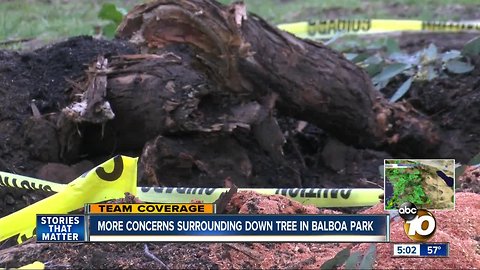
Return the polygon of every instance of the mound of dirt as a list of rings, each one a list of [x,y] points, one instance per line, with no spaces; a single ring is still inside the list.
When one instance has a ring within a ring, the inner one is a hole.
[[[75,169],[78,164],[99,164],[117,154],[141,156],[143,143],[133,147],[119,139],[112,146],[99,139],[102,129],[96,126],[88,126],[83,134],[85,139],[77,158],[65,161],[59,158],[60,146],[58,139],[61,135],[55,125],[54,113],[64,108],[67,103],[66,91],[76,87],[76,80],[83,75],[86,67],[100,54],[112,56],[137,53],[132,45],[120,40],[106,41],[83,36],[74,38],[31,52],[0,51],[0,90],[6,102],[0,109],[0,138],[4,143],[0,145],[0,170],[62,183],[68,182],[81,173]],[[175,136],[175,140],[164,139],[161,158],[158,167],[162,171],[168,170],[170,182],[165,183],[172,185],[221,187],[224,178],[233,177],[237,185],[244,187],[292,187],[302,185],[308,187],[379,187],[382,181],[378,172],[378,166],[383,164],[383,159],[392,157],[387,153],[369,149],[358,149],[338,141],[310,122],[298,133],[298,120],[283,116],[278,116],[279,124],[282,130],[291,134],[284,147],[286,164],[276,164],[247,133],[241,131],[235,132],[233,137],[225,140],[226,145],[213,147],[208,139],[187,137],[182,141],[182,135]],[[0,186],[0,218],[50,195],[44,192],[31,192]],[[118,122],[117,129],[132,131],[118,136],[110,133],[104,135],[110,138],[138,138],[138,133]],[[38,119],[33,116],[32,100],[39,112],[46,118]],[[139,186],[148,184],[141,179],[143,168],[139,166]],[[231,160],[219,157],[219,153],[233,158]],[[132,125],[138,123],[130,119]],[[109,124],[106,131],[111,132]],[[201,106],[211,106],[206,103]]]
[[[86,36],[70,38],[69,40],[30,52],[0,51],[0,94],[4,102],[0,109],[0,142],[0,170],[17,174],[35,177],[40,167],[48,162],[58,162],[58,147],[55,151],[56,141],[49,140],[49,132],[55,134],[54,128],[49,123],[41,122],[37,125],[29,125],[32,115],[31,103],[33,99],[41,114],[47,114],[58,111],[64,107],[67,103],[65,92],[71,86],[71,82],[84,74],[85,66],[96,58],[98,54],[106,54],[115,55],[135,52],[134,47],[125,42],[111,42]],[[0,186],[0,217],[7,215],[52,194],[42,192],[29,192]],[[46,180],[58,180],[57,176]],[[66,181],[73,179],[62,179]]]

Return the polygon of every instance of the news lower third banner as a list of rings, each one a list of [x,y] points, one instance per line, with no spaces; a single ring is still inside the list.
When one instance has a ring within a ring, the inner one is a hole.
[[[162,215],[102,214],[96,215],[76,216],[37,215],[37,242],[44,242],[186,242],[389,242],[389,215],[222,215],[208,214]]]

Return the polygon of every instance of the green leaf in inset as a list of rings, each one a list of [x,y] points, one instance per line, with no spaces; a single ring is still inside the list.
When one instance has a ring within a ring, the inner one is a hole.
[[[107,3],[103,4],[97,16],[101,19],[111,21],[118,25],[119,24],[120,24],[123,19],[123,15],[121,11],[117,8],[115,4],[110,3]]]
[[[412,84],[414,78],[410,77],[401,85],[390,99],[390,103],[393,103],[400,99],[410,88]]]
[[[463,62],[458,60],[451,60],[446,63],[446,67],[450,73],[451,72],[457,74],[462,74],[470,72],[474,69],[474,66],[468,63]]]
[[[331,259],[323,263],[320,268],[322,270],[333,269],[339,266],[344,264],[347,259],[349,258],[350,254],[350,248],[345,248],[339,252]]]
[[[372,269],[376,258],[376,245],[373,243],[371,244],[369,249],[365,255],[361,263],[360,264],[359,269]]]
[[[480,36],[471,40],[466,43],[462,50],[462,54],[466,56],[472,56],[479,55],[480,53]]]
[[[372,80],[375,84],[380,83],[380,82],[389,80],[394,77],[406,70],[406,69],[410,68],[410,65],[401,63],[393,63],[383,68],[382,72],[374,77],[373,76]]]
[[[352,253],[345,263],[345,269],[348,270],[352,270],[356,269],[356,267],[358,263],[360,260],[361,254],[362,256],[361,252],[357,251],[357,252]]]

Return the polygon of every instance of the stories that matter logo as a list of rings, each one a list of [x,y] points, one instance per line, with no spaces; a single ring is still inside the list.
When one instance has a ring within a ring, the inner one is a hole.
[[[425,209],[418,209],[414,204],[410,202],[406,202],[401,205],[398,211],[400,216],[404,221],[404,228],[405,232],[410,239],[419,242],[425,242],[429,240],[434,234],[436,230],[436,220],[432,213]]]

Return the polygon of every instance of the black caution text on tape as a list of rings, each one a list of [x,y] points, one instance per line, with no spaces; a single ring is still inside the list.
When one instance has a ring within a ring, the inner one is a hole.
[[[0,186],[19,188],[23,189],[34,190],[41,190],[49,192],[53,192],[52,188],[50,185],[46,184],[40,184],[24,179],[22,180],[20,175],[17,179],[17,177],[11,177],[4,175],[3,176],[0,172]]]
[[[200,195],[204,194],[205,195],[211,195],[215,192],[216,188],[186,188],[178,187],[180,188],[166,187],[141,187],[141,191],[145,193],[150,191],[151,190],[156,193],[163,193],[172,194],[170,193],[179,194],[189,194],[196,195],[194,194]]]
[[[282,188],[276,190],[275,194],[278,194],[295,198],[299,197],[302,198],[329,198],[336,199],[338,198],[347,199],[351,196],[352,189],[329,189],[307,188]]]
[[[98,177],[106,181],[114,181],[120,178],[124,170],[124,165],[123,161],[122,156],[118,155],[119,156],[114,157],[114,167],[112,171],[107,173],[103,167],[99,167],[94,171],[97,173]]]
[[[327,20],[313,21],[309,21],[308,26],[308,35],[313,36],[317,34],[325,35],[329,34],[333,34],[337,32],[366,32],[370,30],[372,26],[371,21],[372,20],[367,19],[363,20]]]
[[[427,31],[461,31],[476,30],[480,30],[480,24],[459,23],[453,22],[443,22],[427,21],[423,21],[422,24],[422,30]]]

